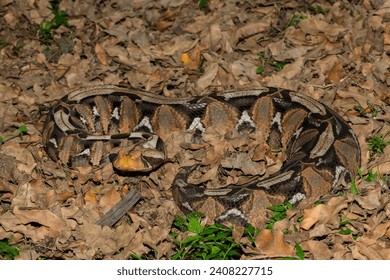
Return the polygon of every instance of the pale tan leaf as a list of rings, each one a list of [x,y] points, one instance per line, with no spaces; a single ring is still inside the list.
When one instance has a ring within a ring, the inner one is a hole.
[[[282,231],[275,231],[263,229],[256,238],[255,241],[256,248],[260,250],[264,254],[268,256],[278,256],[285,255],[283,256],[293,255],[294,251],[293,246],[286,244],[284,240],[284,235]]]

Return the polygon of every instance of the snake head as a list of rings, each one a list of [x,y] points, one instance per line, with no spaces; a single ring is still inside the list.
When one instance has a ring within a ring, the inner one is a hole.
[[[161,151],[150,149],[146,149],[142,150],[134,150],[124,155],[118,156],[113,162],[114,167],[119,170],[125,172],[146,172],[150,171],[154,169],[160,165],[165,161],[165,154]]]
[[[130,135],[128,139],[137,139],[139,142],[133,146],[131,150],[124,149],[118,153],[118,155],[113,161],[113,166],[118,170],[125,172],[148,172],[156,168],[162,164],[166,160],[164,145],[161,139],[157,136],[153,134],[147,133],[141,133],[135,132]]]

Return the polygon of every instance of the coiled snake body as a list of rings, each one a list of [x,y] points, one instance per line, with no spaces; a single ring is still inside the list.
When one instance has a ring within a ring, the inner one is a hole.
[[[295,205],[305,198],[318,197],[332,191],[342,181],[350,181],[360,163],[360,149],[354,133],[344,120],[327,106],[303,94],[288,90],[268,87],[220,92],[214,92],[205,96],[177,98],[160,96],[152,93],[118,86],[103,85],[76,90],[65,96],[55,104],[47,118],[43,133],[43,139],[47,152],[52,159],[74,167],[85,165],[99,165],[105,162],[111,162],[115,168],[123,172],[150,172],[168,160],[165,143],[179,133],[187,133],[192,137],[190,142],[194,145],[203,143],[203,135],[215,132],[225,140],[232,131],[239,135],[260,135],[262,140],[255,145],[247,144],[245,149],[256,163],[255,154],[261,147],[266,146],[274,153],[284,153],[283,164],[277,172],[265,178],[256,178],[241,185],[232,183],[211,188],[204,183],[196,185],[190,182],[189,178],[197,166],[182,166],[172,183],[173,196],[177,204],[184,212],[193,211],[203,211],[209,218],[218,222],[229,221],[242,223],[253,222],[260,217],[266,203],[271,204],[289,199]],[[268,158],[263,156],[258,162]]]

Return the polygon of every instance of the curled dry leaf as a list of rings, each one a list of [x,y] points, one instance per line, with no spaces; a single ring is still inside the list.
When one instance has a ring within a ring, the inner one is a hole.
[[[345,28],[337,24],[330,24],[322,20],[316,19],[312,17],[307,19],[300,21],[299,26],[302,29],[304,33],[312,35],[317,35],[320,33],[324,33],[330,41],[334,41],[336,40],[338,35],[345,31]]]
[[[305,210],[304,213],[302,222],[300,226],[306,230],[310,229],[314,224],[326,224],[337,225],[339,224],[338,213],[343,209],[347,207],[348,205],[346,198],[342,197],[334,197],[326,204],[320,204],[310,209]]]
[[[108,63],[108,58],[107,54],[105,50],[101,44],[96,44],[95,47],[95,52],[99,61],[102,65],[107,65]]]
[[[271,23],[271,19],[269,17],[268,19],[264,18],[264,20],[247,24],[239,28],[235,31],[233,36],[232,39],[232,43],[235,47],[240,41],[265,31],[270,27]]]
[[[218,63],[214,62],[207,66],[203,75],[197,80],[196,85],[200,90],[201,91],[202,91],[208,87],[209,87],[212,82],[215,78],[217,74],[218,70]]]

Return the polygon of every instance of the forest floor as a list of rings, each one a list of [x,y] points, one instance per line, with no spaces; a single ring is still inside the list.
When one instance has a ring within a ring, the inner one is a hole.
[[[390,145],[384,144],[390,140],[390,0],[297,1],[281,0],[210,0],[201,8],[197,1],[143,0],[126,1],[64,0],[50,9],[50,1],[40,0],[18,1],[0,0],[0,244],[19,249],[17,259],[128,259],[135,255],[145,258],[169,259],[178,251],[177,242],[190,234],[171,227],[175,218],[180,212],[172,199],[170,188],[174,175],[158,170],[139,178],[127,178],[114,173],[111,167],[96,171],[67,169],[48,158],[42,143],[43,123],[50,107],[70,90],[84,86],[103,84],[122,84],[169,96],[202,95],[212,90],[259,86],[272,86],[296,90],[323,102],[335,110],[351,125],[360,143],[362,157],[361,176],[356,178],[357,194],[350,186],[340,195],[324,199],[325,203],[289,209],[285,218],[275,223],[272,230],[261,228],[252,241],[239,226],[233,230],[233,239],[242,247],[241,259],[276,259],[287,256],[299,258],[301,247],[305,259],[390,259]],[[119,201],[135,183],[141,186],[142,199],[112,227],[101,227],[95,222]],[[0,259],[8,257],[0,250]],[[163,176],[162,184],[156,183]]]

